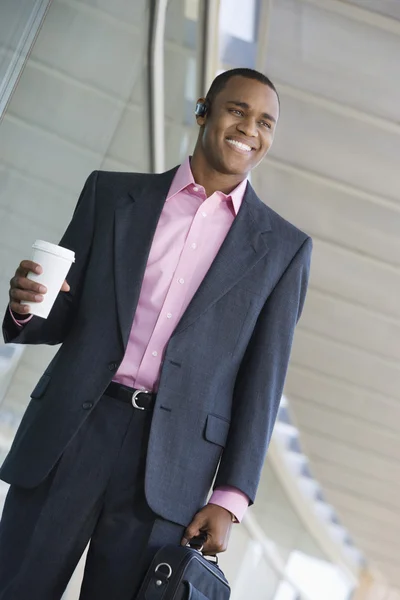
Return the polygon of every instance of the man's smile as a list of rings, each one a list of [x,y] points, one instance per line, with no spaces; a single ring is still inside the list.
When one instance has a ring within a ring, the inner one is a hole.
[[[230,137],[226,137],[226,142],[230,144],[233,148],[241,153],[247,154],[251,152],[254,148],[244,142],[242,142],[236,139]]]

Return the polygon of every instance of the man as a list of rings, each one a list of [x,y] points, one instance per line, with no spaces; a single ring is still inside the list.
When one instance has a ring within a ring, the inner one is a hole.
[[[0,600],[59,600],[87,543],[91,539],[80,600],[131,600],[154,551],[165,543],[185,543],[200,534],[206,534],[204,550],[208,555],[225,550],[233,520],[240,521],[248,505],[254,502],[263,462],[281,397],[295,325],[301,313],[307,286],[312,240],[261,202],[246,179],[271,147],[279,115],[279,100],[271,80],[254,70],[236,69],[219,75],[195,109],[200,134],[192,157],[179,167],[160,175],[96,172],[88,178],[73,217],[60,244],[75,251],[76,260],[47,320],[28,316],[22,300],[40,301],[46,290],[26,278],[27,272],[41,267],[23,260],[11,281],[10,302],[3,324],[5,342],[62,345],[32,393],[32,398],[0,474],[10,485],[0,532]],[[215,475],[214,491],[207,505],[207,496]]]

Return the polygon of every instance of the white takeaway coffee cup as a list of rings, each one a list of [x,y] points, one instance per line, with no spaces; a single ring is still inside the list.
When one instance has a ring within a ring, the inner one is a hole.
[[[36,240],[32,247],[33,251],[32,260],[42,267],[42,274],[37,274],[29,271],[27,278],[46,286],[47,291],[44,295],[43,301],[38,303],[22,301],[21,304],[29,306],[29,313],[43,318],[47,318],[60,291],[62,285],[68,273],[73,262],[75,262],[75,253],[72,251],[57,245],[41,240]]]

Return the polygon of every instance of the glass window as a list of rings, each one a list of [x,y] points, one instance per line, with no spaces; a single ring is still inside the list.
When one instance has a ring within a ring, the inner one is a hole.
[[[165,134],[166,168],[170,168],[182,162],[187,155],[193,150],[198,130],[194,115],[195,103],[200,93],[198,89],[200,44],[201,44],[201,9],[199,0],[170,0],[167,8],[164,54],[165,82]]]
[[[31,46],[39,29],[50,0],[2,0],[1,7],[0,32],[0,118],[4,110],[20,74]]]
[[[30,256],[32,243],[38,238],[57,243],[66,227],[86,178],[93,170],[100,169],[144,172],[149,170],[149,139],[147,89],[147,60],[149,4],[146,0],[83,0],[76,2],[53,0],[0,126],[0,296],[4,302],[8,295],[9,281],[20,261]],[[10,375],[16,364],[5,356],[12,348],[3,345],[0,354],[0,364],[4,360],[7,364],[0,372],[0,390],[8,389],[0,408],[0,435],[2,456],[7,451],[33,388],[54,353],[54,349],[46,346],[27,347],[22,356],[14,354],[20,361],[9,386]],[[6,40],[3,34],[10,32],[9,45],[21,37],[21,23],[26,24],[31,11],[38,3],[19,0],[7,0],[1,11],[0,31],[3,59],[0,66],[4,66]],[[0,72],[0,81],[5,72]]]
[[[239,0],[221,0],[220,11],[220,49],[221,61],[224,67],[228,68],[237,67],[242,67],[255,68],[257,52],[257,28],[258,16],[260,8],[260,0],[250,0],[244,3]]]

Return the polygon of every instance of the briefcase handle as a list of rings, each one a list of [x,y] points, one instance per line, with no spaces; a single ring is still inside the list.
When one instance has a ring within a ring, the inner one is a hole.
[[[201,534],[193,538],[185,545],[197,551],[202,554],[203,547],[205,542],[207,538],[206,534]],[[214,564],[218,566],[219,562],[218,560],[218,556],[216,555],[205,556],[203,555],[205,559]]]
[[[200,535],[192,538],[186,545],[186,546],[202,552],[204,544],[207,538],[207,535],[201,533]]]

